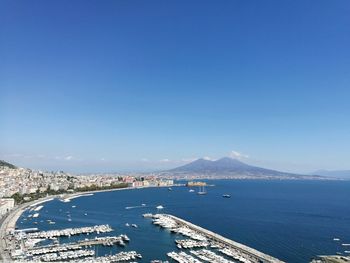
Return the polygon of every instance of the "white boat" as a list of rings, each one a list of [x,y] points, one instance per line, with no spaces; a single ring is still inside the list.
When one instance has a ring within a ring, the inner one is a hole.
[[[200,188],[198,192],[199,195],[206,195],[207,193],[204,186],[200,187]]]
[[[139,227],[135,224],[130,225],[135,228],[137,228]]]
[[[126,223],[125,226],[129,227],[131,225],[128,223]]]
[[[33,216],[33,218],[37,218],[39,215],[39,213],[35,213]]]
[[[73,204],[72,208],[76,208],[75,204],[74,206]]]
[[[89,214],[85,213],[83,214],[86,216]]]
[[[228,194],[224,194],[223,197],[226,198],[230,198],[232,196]]]
[[[195,190],[191,189],[190,188],[189,192],[195,192]]]
[[[165,208],[161,205],[158,205],[156,208],[160,210],[160,209],[164,209]]]
[[[333,241],[340,241],[340,239],[338,238],[333,238]]]
[[[73,220],[70,218],[68,218],[69,223],[71,221]]]
[[[146,204],[142,203],[141,206],[146,206]]]

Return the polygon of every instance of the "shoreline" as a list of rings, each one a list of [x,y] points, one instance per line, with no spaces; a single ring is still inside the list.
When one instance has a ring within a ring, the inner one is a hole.
[[[57,198],[60,198],[69,200],[81,197],[94,195],[95,193],[106,192],[118,191],[123,190],[133,190],[151,188],[167,188],[171,186],[144,186],[142,187],[129,187],[110,189],[98,190],[82,192],[78,192],[69,194],[63,194],[63,198],[61,193],[61,195],[52,195],[45,197],[26,203],[15,206],[13,210],[10,211],[5,217],[1,219],[0,224],[0,262],[12,262],[11,256],[7,251],[6,241],[6,237],[8,233],[16,228],[16,224],[18,220],[21,216],[28,208],[36,206],[47,202],[52,201]],[[175,184],[170,187],[175,187],[184,186],[183,184]]]

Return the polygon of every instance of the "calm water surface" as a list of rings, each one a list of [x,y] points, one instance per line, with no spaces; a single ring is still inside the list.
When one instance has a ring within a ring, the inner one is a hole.
[[[188,188],[182,187],[173,187],[173,192],[165,188],[154,188],[97,193],[93,196],[77,198],[68,203],[64,203],[56,200],[45,203],[37,219],[38,225],[33,224],[34,219],[24,221],[29,212],[24,213],[17,223],[18,228],[37,227],[43,230],[85,226],[99,224],[110,224],[116,231],[106,235],[126,233],[130,238],[130,244],[124,249],[99,247],[95,250],[99,256],[124,250],[135,250],[143,255],[143,261],[148,262],[152,259],[166,259],[166,253],[175,249],[174,240],[179,237],[152,225],[150,220],[142,218],[142,214],[148,212],[157,213],[156,206],[162,204],[165,208],[163,213],[170,213],[227,237],[257,249],[288,262],[298,263],[309,262],[312,257],[321,254],[334,254],[346,250],[340,243],[350,243],[350,182],[330,181],[242,181],[220,180],[211,182],[216,186],[207,188],[208,194],[203,196],[188,192]],[[131,209],[124,209],[128,206],[139,206],[143,203],[148,206]],[[125,223],[138,224],[138,228],[126,227]],[[48,225],[47,218],[55,221],[56,225]],[[61,243],[71,241],[76,238],[62,239]],[[231,194],[231,198],[222,198],[222,194]],[[71,214],[72,222],[68,221],[67,213]],[[333,241],[334,237],[341,238],[340,242]]]

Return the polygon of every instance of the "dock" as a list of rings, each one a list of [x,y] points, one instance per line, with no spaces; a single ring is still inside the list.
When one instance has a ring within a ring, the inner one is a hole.
[[[153,224],[158,225],[164,228],[168,228],[172,232],[181,234],[194,240],[202,242],[202,243],[208,241],[211,249],[218,249],[215,251],[240,262],[273,263],[285,263],[278,259],[252,248],[237,242],[224,237],[213,232],[191,223],[175,216],[168,214],[157,214],[153,216]],[[212,262],[221,261],[221,257],[222,257],[211,251],[203,249],[203,251],[195,253],[202,253],[195,256],[199,255],[203,258],[210,258]],[[175,252],[171,252],[171,258],[176,258],[183,262],[188,262],[184,259],[188,258],[190,262],[190,255],[181,254]],[[185,244],[191,244],[188,240]],[[184,241],[180,242],[184,244]]]

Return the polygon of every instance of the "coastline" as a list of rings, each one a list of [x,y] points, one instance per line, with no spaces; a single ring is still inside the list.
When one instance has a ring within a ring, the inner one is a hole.
[[[13,261],[10,256],[6,249],[7,248],[6,241],[6,236],[10,231],[15,229],[17,221],[20,217],[28,208],[36,206],[36,205],[51,201],[57,198],[62,198],[62,195],[53,195],[42,198],[26,203],[16,206],[3,218],[1,219],[0,224],[0,262],[11,262]],[[82,192],[78,192],[70,194],[62,194],[64,195],[63,199],[69,200],[81,197],[87,196],[91,196],[96,193],[105,192],[117,191],[124,190],[133,190],[151,188],[164,188],[170,186],[144,186],[140,187],[130,187],[110,189],[98,190]],[[185,186],[182,184],[175,184],[171,187]]]

